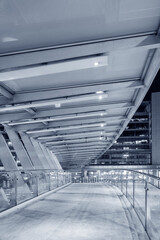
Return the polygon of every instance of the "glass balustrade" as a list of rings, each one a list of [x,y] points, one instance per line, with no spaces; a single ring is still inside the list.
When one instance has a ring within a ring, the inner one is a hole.
[[[71,174],[68,172],[59,171],[55,170],[21,170],[19,171],[0,171],[0,212],[10,208],[19,204],[35,197],[44,193],[55,189],[58,187],[62,186],[71,182]]]
[[[118,188],[122,193],[128,200],[132,206],[145,229],[150,239],[159,240],[160,232],[159,224],[160,222],[160,172],[159,168],[157,169],[151,169],[127,170],[129,169],[123,170],[106,170],[106,172],[99,170],[93,174],[99,179],[97,181],[101,183],[103,180],[103,183],[107,183]],[[92,182],[89,176],[88,178],[88,182]]]

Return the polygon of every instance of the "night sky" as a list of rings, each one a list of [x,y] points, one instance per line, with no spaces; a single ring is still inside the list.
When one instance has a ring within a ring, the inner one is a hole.
[[[151,100],[151,93],[154,92],[160,92],[160,69],[156,76],[149,90],[144,99],[145,100]]]

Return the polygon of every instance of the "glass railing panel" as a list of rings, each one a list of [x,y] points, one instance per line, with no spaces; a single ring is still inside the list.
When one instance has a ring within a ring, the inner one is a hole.
[[[58,184],[58,181],[57,176],[58,176],[57,172],[50,172],[50,187],[52,191],[53,189],[57,188]]]
[[[148,187],[149,191],[148,192],[148,197],[147,201],[148,209],[147,213],[148,215],[148,219],[147,230],[149,235],[151,239],[158,240],[160,239],[160,189],[157,188],[149,184]]]
[[[135,209],[137,213],[143,224],[144,226],[145,224],[145,182],[143,178],[140,178],[144,176],[140,175],[137,175],[136,173],[135,178],[135,198],[134,202],[135,204]]]
[[[37,173],[38,181],[38,194],[41,194],[46,192],[50,190],[50,173],[46,171],[42,170],[44,171],[39,171],[38,175]]]
[[[4,172],[6,173],[0,173],[0,212],[5,210],[9,208],[14,206],[16,204],[15,187],[15,180],[14,182],[15,177],[13,173],[12,174],[8,173]]]
[[[60,172],[48,170],[38,170],[24,171],[20,170],[22,171],[7,171],[9,172],[4,171],[0,172],[0,212],[4,211],[5,210],[18,204],[33,198],[43,193],[47,192],[56,188],[59,186],[65,185],[71,181],[71,177],[70,173],[66,172]]]
[[[16,189],[17,199],[17,204],[18,204],[25,201],[30,199],[34,197],[35,195],[35,179],[34,175],[30,172],[16,172],[16,185],[17,191]]]

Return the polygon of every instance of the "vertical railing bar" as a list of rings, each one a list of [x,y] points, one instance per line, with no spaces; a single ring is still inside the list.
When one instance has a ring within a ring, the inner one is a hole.
[[[133,208],[135,208],[135,173],[133,171]]]
[[[15,193],[14,200],[14,204],[16,207],[17,203],[18,189],[17,186],[17,176],[15,172],[14,177],[14,189]]]

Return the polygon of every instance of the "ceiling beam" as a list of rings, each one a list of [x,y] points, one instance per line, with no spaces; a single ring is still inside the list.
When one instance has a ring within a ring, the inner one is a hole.
[[[41,129],[33,130],[25,132],[28,134],[31,134],[47,132],[53,132],[65,130],[78,129],[82,128],[97,127],[101,127],[103,130],[103,128],[106,123],[104,122],[98,122],[100,123],[85,124],[79,125],[60,127]]]
[[[104,55],[96,56],[97,55],[88,57],[81,58],[71,59],[67,61],[61,60],[63,61],[57,62],[51,62],[46,64],[32,65],[26,66],[22,68],[10,69],[8,71],[0,72],[0,82],[5,82],[7,81],[28,78],[43,76],[60,73],[86,69],[91,68],[96,68],[106,66],[108,65],[108,57]]]
[[[69,86],[65,87],[50,89],[46,89],[39,91],[35,91],[24,93],[16,93],[13,97],[13,99],[9,102],[13,104],[30,101],[33,102],[39,100],[40,97],[42,101],[43,100],[50,99],[56,98],[60,98],[64,97],[64,92],[66,97],[67,96],[72,96],[84,94],[94,93],[98,90],[99,91],[109,92],[122,90],[126,88],[140,88],[144,86],[143,81],[142,81],[138,78],[131,78],[127,79],[123,79],[109,80],[106,81],[89,84],[73,86]]]
[[[110,120],[106,117],[98,116],[100,117],[94,118],[76,119],[69,120],[63,121],[52,122],[48,123],[49,124],[45,126],[41,123],[36,124],[20,125],[15,126],[13,127],[17,130],[15,131],[27,131],[37,129],[47,128],[60,127],[64,127],[69,125],[73,125],[73,126],[77,124],[81,125],[83,124],[98,123],[103,122],[107,124],[107,125],[112,127],[112,126],[116,124],[116,125],[120,125],[124,119],[123,120],[119,119],[112,119]]]
[[[52,145],[57,144],[55,145],[60,144],[74,143],[78,143],[83,142],[83,143],[96,142],[99,140],[100,141],[105,139],[104,136],[105,135],[99,135],[101,136],[93,137],[87,137],[76,139],[71,139],[56,141],[49,141],[45,142],[45,145],[50,145],[54,144]]]
[[[4,113],[4,114],[0,116],[0,123],[8,122],[12,121],[16,121],[25,119],[41,118],[51,116],[49,117],[60,116],[64,116],[70,114],[74,114],[87,112],[92,111],[101,111],[116,109],[126,109],[134,107],[134,103],[125,101],[117,101],[113,102],[108,102],[103,103],[103,101],[100,105],[98,104],[94,104],[82,105],[78,107],[60,108],[52,110],[53,109],[41,111],[37,112],[36,113],[34,116],[31,116],[31,114],[25,112],[23,113],[15,113],[17,112],[11,113]]]
[[[44,118],[34,119],[32,121],[32,119],[24,121],[14,121],[10,123],[8,123],[9,126],[24,125],[29,124],[33,124],[45,122],[54,122],[58,121],[69,120],[83,118],[91,117],[102,116],[107,115],[107,111],[97,111],[93,112],[89,112],[83,113],[82,114],[80,113],[68,115],[53,117]]]
[[[103,93],[99,95],[100,94],[93,93],[92,94],[84,95],[80,95],[72,97],[65,97],[57,99],[48,100],[44,101],[41,100],[27,103],[23,103],[15,105],[8,106],[2,107],[0,107],[0,113],[4,113],[10,111],[20,110],[43,107],[53,106],[58,107],[56,106],[61,107],[61,104],[70,104],[80,102],[84,102],[94,100],[99,100],[104,99],[108,97],[108,95],[107,93]]]
[[[69,149],[67,150],[76,148],[81,147],[86,147],[95,146],[102,147],[106,147],[106,145],[110,143],[106,142],[98,143],[95,141],[91,142],[93,141],[86,143],[82,142],[75,144],[77,143],[73,144],[69,143],[65,145],[66,144],[58,145],[47,145],[48,149],[54,149],[58,151],[59,149],[63,149],[65,148]]]
[[[39,141],[46,141],[54,139],[58,139],[57,140],[69,138],[71,139],[71,138],[75,139],[79,138],[78,139],[82,137],[84,138],[90,136],[88,135],[92,135],[90,137],[99,135],[97,136],[100,136],[105,134],[105,132],[103,131],[94,131],[92,132],[81,132],[70,134],[66,134],[53,136],[39,137],[36,139]]]
[[[33,65],[45,62],[49,62],[66,60],[75,58],[84,57],[92,55],[107,53],[111,53],[117,51],[123,51],[136,48],[140,48],[151,49],[160,47],[160,39],[155,33],[151,32],[144,33],[124,36],[120,36],[116,38],[95,40],[87,42],[82,42],[75,44],[70,44],[63,46],[43,48],[33,49],[26,51],[21,51],[14,53],[7,53],[1,54],[0,69],[13,68],[17,67],[21,67],[29,65]]]

